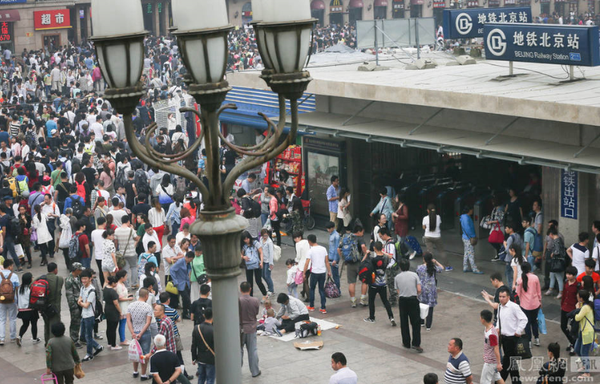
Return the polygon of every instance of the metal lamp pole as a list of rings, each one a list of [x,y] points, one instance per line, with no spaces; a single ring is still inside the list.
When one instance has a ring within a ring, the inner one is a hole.
[[[132,121],[132,115],[143,93],[140,82],[143,62],[143,41],[147,33],[92,37],[101,69],[109,86],[104,96],[123,117],[127,141],[133,153],[146,164],[190,180],[203,196],[204,208],[190,228],[190,232],[198,236],[203,246],[205,264],[208,276],[212,280],[217,376],[219,383],[233,384],[241,382],[241,358],[237,277],[240,273],[241,233],[248,225],[247,219],[236,214],[229,201],[230,192],[236,179],[245,172],[274,158],[295,141],[298,124],[298,101],[311,79],[309,73],[303,70],[311,47],[311,36],[315,18],[299,21],[255,24],[259,49],[266,67],[262,77],[279,97],[279,121],[277,125],[262,114],[262,118],[268,123],[268,132],[264,141],[252,147],[241,147],[229,142],[220,131],[219,116],[223,110],[236,107],[230,104],[221,106],[230,87],[223,79],[227,58],[227,36],[232,26],[172,32],[177,38],[184,63],[190,75],[186,80],[190,93],[201,107],[200,112],[192,108],[180,108],[195,113],[201,120],[202,134],[185,152],[169,155],[159,153],[151,147],[147,139],[143,145],[136,137]],[[197,151],[203,140],[205,144],[208,186],[193,172],[176,164]],[[222,181],[220,172],[219,141],[244,157]],[[286,119],[286,99],[290,101],[291,124],[288,136],[282,135]],[[154,122],[146,129],[147,136],[158,128]],[[214,51],[223,57],[210,57]],[[199,61],[198,50],[204,57]]]

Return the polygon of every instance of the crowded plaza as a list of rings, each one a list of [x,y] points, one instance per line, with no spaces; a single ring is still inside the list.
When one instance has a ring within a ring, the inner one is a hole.
[[[348,22],[323,26],[310,23],[311,40],[297,17],[310,13],[309,1],[282,0],[290,9],[274,4],[270,22],[225,27],[204,17],[208,32],[196,27],[174,3],[173,17],[183,21],[170,34],[132,34],[125,47],[135,46],[116,70],[106,58],[120,35],[102,36],[110,8],[99,1],[94,38],[18,51],[3,47],[0,92],[0,291],[0,383],[130,383],[149,380],[157,384],[310,383],[497,384],[591,382],[598,378],[600,314],[600,221],[596,207],[597,172],[500,155],[422,144],[409,145],[407,139],[377,137],[376,127],[363,137],[342,127],[394,114],[383,107],[358,118],[372,104],[358,106],[377,90],[354,94],[344,115],[336,111],[343,103],[324,82],[337,80],[315,71],[324,85],[306,89],[311,78],[302,65],[275,74],[288,64],[272,52],[287,32],[272,32],[289,22],[309,55],[319,55],[340,44],[359,52],[356,25]],[[562,15],[556,12],[535,16],[535,23],[594,26],[598,17],[593,12]],[[298,116],[326,113],[344,117],[335,129],[306,122],[298,129]],[[410,121],[410,135],[435,116],[401,106],[398,113],[419,117]],[[591,134],[580,134],[583,150],[596,153]],[[214,46],[193,34],[220,32]],[[255,106],[248,112],[233,111],[232,101]],[[251,90],[259,75],[272,90]],[[139,63],[139,78],[120,80],[133,74]],[[215,80],[216,67],[223,67],[224,76]],[[130,29],[140,21],[132,14]],[[224,99],[230,89],[236,97]]]

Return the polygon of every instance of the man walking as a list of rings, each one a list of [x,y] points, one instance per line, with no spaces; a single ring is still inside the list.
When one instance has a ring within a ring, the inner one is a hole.
[[[473,380],[469,359],[462,353],[463,343],[460,338],[454,338],[450,340],[447,350],[450,354],[446,367],[445,376],[444,374],[445,383],[450,384],[472,384]]]
[[[13,260],[8,259],[3,262],[3,268],[0,272],[0,346],[3,346],[5,342],[6,322],[9,321],[10,335],[11,343],[17,340],[16,326],[17,314],[17,306],[16,291],[19,286],[19,278],[17,274],[13,272],[15,264],[14,264]]]
[[[79,341],[80,340],[81,316],[81,308],[78,304],[78,299],[81,291],[82,285],[80,278],[81,273],[85,269],[81,263],[75,262],[72,266],[72,270],[65,281],[65,291],[69,308],[71,320],[69,330],[71,339],[77,348],[83,348]]]
[[[328,255],[330,267],[331,272],[333,280],[339,291],[340,287],[340,281],[339,270],[340,258],[337,250],[339,242],[340,234],[336,231],[335,227],[335,223],[330,221],[325,226],[329,234],[329,251]]]
[[[392,306],[396,305],[397,299],[397,293],[394,287],[394,280],[399,271],[399,266],[397,262],[397,257],[395,244],[391,236],[389,228],[384,227],[379,230],[378,234],[384,244],[383,253],[389,257],[389,262],[385,271],[386,277],[386,282],[389,293],[389,302]]]
[[[310,234],[307,239],[311,248],[310,249],[304,267],[305,276],[309,265],[312,263],[310,279],[310,304],[307,309],[314,312],[315,289],[318,283],[318,287],[321,300],[321,305],[320,312],[326,315],[326,299],[324,287],[326,276],[331,276],[331,271],[328,259],[327,251],[324,247],[317,244],[317,240],[315,234]]]
[[[97,293],[95,289],[92,285],[92,274],[90,269],[81,272],[81,278],[82,286],[78,300],[78,304],[82,309],[82,321],[81,323],[82,333],[85,337],[87,345],[87,354],[82,360],[82,362],[92,361],[96,355],[103,351],[103,347],[96,342],[93,336],[93,331],[95,320],[94,308],[96,304],[96,297]]]
[[[515,352],[517,339],[525,332],[525,328],[528,322],[527,317],[518,304],[510,301],[510,291],[508,287],[501,287],[499,294],[498,321],[498,326],[500,330],[501,338],[501,343],[503,351],[502,367],[501,376],[505,382],[510,373],[513,384],[520,384],[519,368],[516,359]]]
[[[194,252],[187,252],[184,258],[177,261],[171,268],[171,276],[174,286],[177,288],[183,303],[183,310],[182,317],[185,321],[190,319],[190,310],[191,306],[190,295],[190,289],[191,285],[190,278],[191,267],[190,264],[194,258]],[[173,308],[177,308],[179,302],[175,301],[173,304]]]
[[[353,234],[350,228],[346,227],[344,235],[341,236],[338,247],[338,254],[346,267],[348,288],[351,301],[352,308],[356,308],[357,304],[355,296],[355,291],[357,278],[361,261],[366,257],[366,246],[362,238],[364,234],[363,226],[355,225]],[[368,306],[367,292],[368,284],[362,283],[361,289],[360,304],[363,306]]]
[[[480,314],[480,319],[482,324],[485,328],[484,333],[484,352],[483,356],[484,364],[481,375],[480,384],[492,384],[496,383],[500,384],[504,384],[500,374],[502,367],[499,349],[499,338],[498,331],[492,323],[493,319],[493,315],[491,311],[487,310],[483,310]]]
[[[137,280],[138,282],[137,259],[138,259],[135,248],[136,242],[139,238],[136,233],[131,224],[129,216],[123,216],[121,219],[121,226],[115,230],[115,239],[118,244],[118,249],[123,255],[127,264],[125,268],[128,272],[129,282],[129,287],[138,288]]]
[[[241,349],[242,357],[242,366],[243,364],[243,348],[245,344],[248,354],[248,361],[252,377],[256,377],[262,374],[259,368],[259,360],[257,350],[257,342],[256,327],[257,323],[256,319],[259,312],[260,304],[259,300],[251,296],[250,297],[251,285],[247,282],[242,282],[240,286],[241,295],[239,299],[240,313],[240,323],[242,331]]]
[[[204,310],[204,323],[195,326],[192,335],[192,348],[191,350],[193,363],[198,365],[197,375],[199,384],[214,384],[216,379],[215,362],[215,353],[213,323],[213,315],[212,308],[209,307]]]
[[[63,277],[58,276],[58,271],[57,264],[53,262],[47,264],[47,270],[46,279],[48,282],[49,289],[48,302],[49,311],[41,313],[44,320],[44,330],[45,346],[51,337],[51,326],[55,323],[60,322],[61,302],[62,289],[64,284],[64,280]]]
[[[334,223],[337,228],[338,220],[337,216],[338,212],[339,194],[339,177],[334,175],[331,178],[331,185],[327,188],[326,194],[328,202],[330,218],[330,221]]]
[[[421,354],[423,350],[420,346],[421,339],[420,330],[420,311],[418,297],[421,292],[421,286],[419,277],[416,273],[409,271],[410,265],[409,261],[402,258],[399,262],[401,272],[395,277],[395,289],[397,290],[400,316],[401,329],[403,346],[409,350],[411,347],[411,335],[409,327],[409,321],[412,328],[412,348]]]

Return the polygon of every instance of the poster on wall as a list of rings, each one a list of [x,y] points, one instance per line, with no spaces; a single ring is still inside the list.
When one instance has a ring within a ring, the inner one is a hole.
[[[45,30],[56,29],[71,28],[70,19],[70,9],[54,9],[56,10],[34,11],[34,26],[35,30]]]
[[[561,198],[560,213],[561,217],[576,220],[578,217],[578,174],[574,171],[569,171],[561,170],[561,184],[560,193],[561,191],[560,200]]]
[[[325,154],[313,152],[308,152],[307,161],[308,169],[306,173],[308,177],[309,194],[312,199],[311,206],[312,211],[317,214],[327,216],[329,215],[329,208],[326,196],[327,189],[331,184],[331,176],[335,175],[339,177],[340,167],[340,160],[339,156]]]

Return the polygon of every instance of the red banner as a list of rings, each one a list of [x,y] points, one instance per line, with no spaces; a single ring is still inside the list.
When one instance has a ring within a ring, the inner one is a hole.
[[[54,29],[71,28],[70,19],[70,13],[69,9],[60,9],[56,10],[34,11],[34,26],[35,30],[45,30]]]

